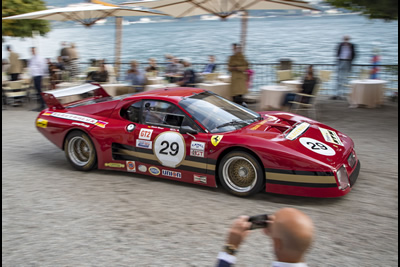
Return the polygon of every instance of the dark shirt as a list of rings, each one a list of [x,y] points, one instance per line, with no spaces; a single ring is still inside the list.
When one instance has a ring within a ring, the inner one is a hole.
[[[184,82],[182,86],[187,87],[194,86],[196,82],[196,75],[194,71],[195,70],[190,69],[186,69],[183,74],[183,78],[180,80]]]
[[[351,43],[347,43],[347,44],[343,42],[339,44],[337,50],[337,58],[339,59],[341,52],[342,49],[344,45],[349,45],[350,47],[351,54],[351,58],[348,60],[353,61],[356,56],[355,45]]]
[[[108,71],[104,70],[106,71],[95,71],[90,74],[91,80],[95,82],[107,82],[108,80]]]
[[[216,69],[216,64],[210,64],[206,65],[206,66],[203,71],[203,73],[213,73]]]

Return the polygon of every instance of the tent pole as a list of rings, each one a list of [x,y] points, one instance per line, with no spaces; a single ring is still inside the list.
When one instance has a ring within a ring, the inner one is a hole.
[[[242,52],[245,53],[246,39],[247,34],[248,20],[248,11],[246,10],[242,10],[241,23],[242,24],[241,31],[241,42]]]
[[[116,30],[116,34],[115,53],[115,64],[114,69],[115,67],[115,72],[117,80],[118,80],[119,77],[120,67],[121,46],[122,42],[122,22],[123,18],[121,17],[115,17]]]

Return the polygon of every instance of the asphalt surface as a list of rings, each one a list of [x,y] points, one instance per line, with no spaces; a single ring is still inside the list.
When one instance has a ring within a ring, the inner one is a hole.
[[[310,266],[398,266],[398,104],[389,102],[383,107],[375,109],[348,109],[345,101],[322,100],[319,120],[350,136],[355,141],[357,154],[362,164],[360,175],[352,191],[344,197],[333,199],[304,198],[261,193],[251,198],[243,199],[229,195],[221,188],[208,188],[128,173],[96,170],[88,173],[75,171],[68,163],[63,152],[51,143],[36,130],[34,124],[37,112],[28,111],[28,107],[12,107],[2,111],[2,266],[214,266],[217,255],[225,242],[226,233],[233,219],[239,215],[253,215],[273,212],[282,207],[294,207],[303,211],[313,219],[316,227],[316,238],[312,248],[306,259]],[[258,230],[254,230],[239,250],[237,266],[269,266],[274,259],[270,240]]]

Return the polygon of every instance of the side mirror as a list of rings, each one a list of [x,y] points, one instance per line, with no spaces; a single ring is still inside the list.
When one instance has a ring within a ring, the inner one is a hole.
[[[180,126],[179,132],[182,134],[191,134],[193,135],[198,134],[198,131],[194,129],[189,126],[182,126],[181,128]]]

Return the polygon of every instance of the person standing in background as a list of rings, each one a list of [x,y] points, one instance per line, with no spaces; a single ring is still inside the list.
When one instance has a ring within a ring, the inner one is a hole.
[[[71,77],[74,77],[78,75],[79,73],[79,57],[77,52],[76,47],[74,43],[71,43],[69,49],[69,66],[70,64]]]
[[[247,61],[242,53],[240,45],[234,43],[232,46],[233,51],[233,55],[229,59],[228,65],[228,69],[231,73],[231,94],[234,102],[239,104],[243,104],[243,95],[247,93],[248,90],[247,85],[247,80],[248,76],[246,72],[249,66]]]
[[[64,64],[65,69],[66,71],[70,71],[70,67],[69,63],[70,59],[70,52],[68,47],[67,46],[67,42],[62,42],[61,45],[62,47],[60,51],[60,55]]]
[[[43,98],[41,94],[42,80],[43,76],[47,74],[48,67],[46,62],[44,58],[41,57],[37,54],[35,46],[31,48],[32,57],[29,62],[28,68],[33,79],[34,85],[35,88],[40,102],[40,106],[38,108],[31,110],[34,111],[40,111],[44,109],[45,107],[45,103]]]
[[[145,86],[147,83],[147,79],[145,73],[139,69],[139,65],[137,61],[135,60],[134,60],[130,62],[131,67],[127,72],[125,79],[128,83],[129,81],[131,85],[135,87],[135,91],[138,92],[144,91]]]
[[[19,55],[16,53],[12,51],[11,46],[8,45],[7,48],[8,53],[9,51],[9,67],[7,71],[9,73],[11,82],[12,81],[16,81],[19,80],[19,74],[22,72],[21,63],[19,59]]]
[[[346,88],[345,86],[348,82],[348,77],[351,71],[352,63],[356,56],[355,44],[349,43],[350,37],[346,35],[343,38],[343,42],[340,43],[337,48],[336,54],[338,62],[337,88],[336,94],[331,99],[341,99],[343,96]]]
[[[378,75],[380,62],[380,50],[378,46],[379,45],[375,45],[372,50],[372,60],[371,58],[372,67],[370,77],[372,79],[378,79]]]

